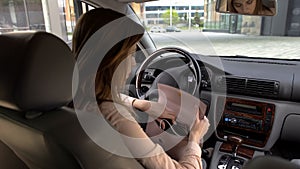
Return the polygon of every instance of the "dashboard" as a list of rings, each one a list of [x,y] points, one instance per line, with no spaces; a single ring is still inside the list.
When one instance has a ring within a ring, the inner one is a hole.
[[[296,120],[292,122],[289,117],[296,117],[298,120],[300,116],[300,97],[299,92],[300,62],[295,60],[272,60],[256,58],[234,57],[201,57],[201,62],[205,62],[206,68],[208,72],[206,77],[210,77],[210,79],[203,79],[211,84],[208,88],[203,88],[201,98],[210,100],[211,108],[209,113],[216,122],[216,136],[222,140],[226,140],[227,135],[234,135],[243,138],[243,144],[250,147],[267,151],[279,140],[284,140],[294,142],[300,140],[297,136],[295,139],[294,135],[298,135],[294,128],[299,126],[300,121]],[[213,64],[220,60],[221,64],[217,67]],[[289,128],[285,128],[288,124]]]
[[[214,60],[220,59],[218,57],[214,58],[207,57],[203,57],[204,62],[206,62],[208,72],[212,72],[211,78],[214,84],[216,89],[227,86],[227,91],[231,94],[235,94],[251,96],[263,98],[268,98],[277,100],[296,101],[300,101],[300,96],[297,94],[300,92],[299,87],[300,69],[299,61],[275,60],[270,60],[255,58],[235,58],[225,57],[221,58],[223,68],[218,68],[214,67]]]
[[[208,118],[214,120],[215,135],[221,140],[226,140],[227,135],[234,135],[243,138],[243,145],[263,150],[268,150],[279,140],[300,141],[295,130],[282,133],[283,131],[287,131],[286,126],[290,127],[291,119],[294,119],[292,126],[300,124],[300,62],[296,60],[272,60],[256,58],[203,56],[194,54],[193,56],[197,59],[201,69],[200,99],[206,101],[209,105]],[[155,78],[161,73],[161,70],[151,68],[145,71],[142,87],[145,93],[147,92]],[[172,57],[168,58],[168,62],[175,62],[182,57]],[[187,85],[193,77],[191,75],[184,78]],[[295,115],[298,118],[288,118]]]

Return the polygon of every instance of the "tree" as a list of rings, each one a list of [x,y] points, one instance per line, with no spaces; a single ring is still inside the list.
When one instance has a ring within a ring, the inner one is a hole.
[[[188,14],[184,13],[184,20],[187,21],[187,15]]]
[[[162,17],[164,21],[166,24],[170,24],[170,10],[167,10],[166,12],[162,14]],[[172,10],[172,22],[173,24],[177,24],[179,22],[179,18],[178,14],[176,10]]]
[[[194,18],[192,22],[193,22],[193,25],[197,25],[199,27],[203,27],[204,25],[204,21],[200,19],[200,16],[198,12],[195,12],[195,14]]]
[[[196,24],[200,26],[200,21],[201,23],[200,17],[198,12],[195,12],[195,15],[193,20],[193,24]]]

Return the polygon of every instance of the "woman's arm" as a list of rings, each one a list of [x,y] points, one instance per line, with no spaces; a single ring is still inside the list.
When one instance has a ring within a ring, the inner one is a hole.
[[[136,158],[147,168],[163,168],[167,169],[184,168],[188,169],[191,168],[201,169],[201,150],[198,143],[192,140],[186,147],[183,153],[182,158],[178,161],[172,160],[164,151],[161,146],[152,142],[152,141],[142,129],[125,107],[121,106],[117,108],[113,108],[116,104],[110,102],[102,103],[100,108],[103,115],[110,124],[123,135],[123,139],[128,148],[135,158]],[[201,140],[196,138],[201,135],[196,135],[195,140]],[[201,124],[196,121],[195,124]],[[120,110],[123,113],[119,113]],[[204,133],[203,131],[199,133]]]
[[[155,118],[162,118],[171,119],[174,123],[176,114],[167,110],[166,111],[165,105],[164,103],[160,103],[146,100],[142,100],[128,96],[124,94],[120,94],[122,101],[124,101],[125,105],[129,107],[130,108],[134,107],[135,108],[147,113],[149,115]]]

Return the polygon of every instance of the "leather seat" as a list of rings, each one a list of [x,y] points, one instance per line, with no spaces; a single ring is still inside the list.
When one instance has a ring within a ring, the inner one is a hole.
[[[75,62],[68,46],[59,38],[51,34],[44,32],[24,32],[20,33],[0,34],[0,49],[1,53],[0,62],[0,140],[4,151],[0,152],[25,168],[36,168],[49,169],[70,168],[75,169],[83,168],[87,169],[102,168],[144,168],[134,159],[121,157],[106,151],[93,142],[86,134],[82,128],[73,109],[64,106],[72,100],[72,75]],[[4,166],[5,158],[0,158],[1,169]]]
[[[12,168],[15,169],[28,169],[28,168],[16,155],[13,151],[9,148],[1,141],[0,142],[0,160],[1,168],[8,169]]]

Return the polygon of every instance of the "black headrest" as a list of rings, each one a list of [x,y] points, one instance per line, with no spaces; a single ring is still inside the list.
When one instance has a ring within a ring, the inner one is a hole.
[[[12,33],[0,35],[0,106],[12,108],[27,111],[45,111],[60,107],[68,102],[72,99],[72,75],[75,62],[70,49],[61,39],[49,33],[43,32],[24,32],[20,33]]]

